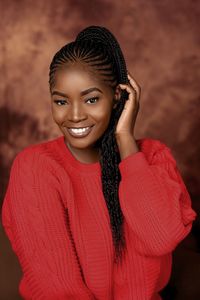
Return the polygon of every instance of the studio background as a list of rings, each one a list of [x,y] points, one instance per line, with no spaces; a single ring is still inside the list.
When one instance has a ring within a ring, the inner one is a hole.
[[[200,58],[200,2],[193,0],[164,0],[160,1],[152,0],[127,0],[119,1],[109,0],[77,1],[67,0],[45,1],[23,0],[17,1],[1,0],[0,5],[0,152],[0,204],[2,205],[5,192],[8,182],[11,164],[16,154],[28,145],[52,139],[62,134],[53,121],[51,114],[48,80],[49,65],[54,54],[65,44],[75,39],[76,35],[86,26],[95,25],[105,26],[113,32],[119,42],[127,63],[127,68],[140,85],[142,90],[139,113],[136,121],[135,134],[136,138],[148,137],[158,139],[170,147],[192,199],[192,205],[196,212],[200,214],[200,181],[199,177],[200,163]],[[200,233],[199,215],[195,222],[191,233],[176,249],[173,254],[173,267],[171,279],[163,294],[163,299],[190,300],[200,299],[200,289],[199,285],[200,271],[200,245],[198,237]],[[17,259],[12,250],[0,222],[0,300],[14,300],[21,299],[18,293],[18,286],[22,273]]]

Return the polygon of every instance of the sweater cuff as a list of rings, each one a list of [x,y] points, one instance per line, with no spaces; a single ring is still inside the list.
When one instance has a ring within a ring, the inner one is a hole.
[[[118,166],[121,174],[121,176],[126,177],[132,173],[134,173],[140,170],[149,166],[149,164],[143,152],[142,151],[138,151],[138,152],[132,154],[121,160]]]

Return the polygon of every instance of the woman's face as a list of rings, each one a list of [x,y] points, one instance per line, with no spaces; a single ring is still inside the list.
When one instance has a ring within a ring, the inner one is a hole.
[[[111,114],[114,104],[113,100],[117,98],[118,92],[114,93],[113,89],[107,85],[96,76],[79,66],[71,66],[69,67],[64,67],[56,71],[54,75],[55,83],[51,92],[51,101],[53,118],[64,135],[66,141],[70,144],[71,148],[80,149],[91,149],[95,146],[95,142],[101,137],[107,128],[109,123]],[[72,128],[86,128],[84,132],[73,132]]]

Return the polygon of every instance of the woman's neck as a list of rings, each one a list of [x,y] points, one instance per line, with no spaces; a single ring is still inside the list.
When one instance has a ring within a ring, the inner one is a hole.
[[[66,146],[68,147],[70,151],[76,159],[84,163],[94,163],[99,161],[100,157],[99,149],[97,148],[91,148],[81,149],[73,148],[69,143],[65,141]]]

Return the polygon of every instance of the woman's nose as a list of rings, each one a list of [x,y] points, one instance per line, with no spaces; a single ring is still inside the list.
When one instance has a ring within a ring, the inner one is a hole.
[[[76,122],[80,120],[86,119],[87,115],[83,108],[79,105],[73,104],[75,105],[71,105],[70,109],[69,107],[68,116],[68,120],[74,122],[72,121]]]

